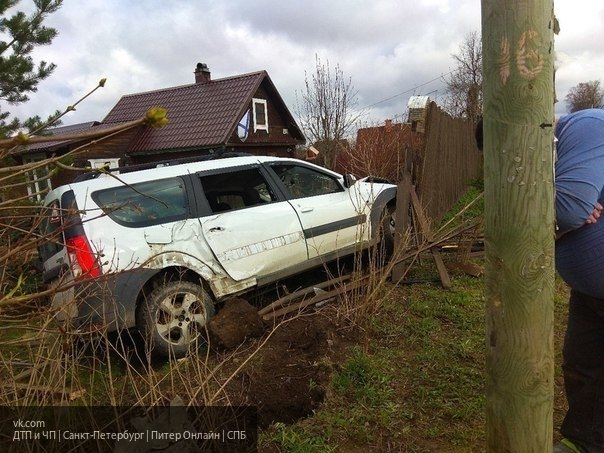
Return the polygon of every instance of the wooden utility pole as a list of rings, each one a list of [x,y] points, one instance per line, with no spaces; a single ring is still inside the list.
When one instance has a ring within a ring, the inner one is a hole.
[[[553,376],[554,364],[553,341],[554,255],[553,126],[554,85],[553,60],[554,27],[553,0],[482,0],[484,161],[485,170],[485,229],[486,267],[485,272],[487,372],[487,432],[488,452],[547,452],[552,450],[553,432]]]

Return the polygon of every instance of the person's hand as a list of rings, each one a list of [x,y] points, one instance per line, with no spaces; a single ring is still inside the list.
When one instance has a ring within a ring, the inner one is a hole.
[[[604,209],[602,205],[600,203],[596,203],[596,204],[592,213],[586,220],[586,224],[595,224],[598,220],[602,214],[603,209]]]

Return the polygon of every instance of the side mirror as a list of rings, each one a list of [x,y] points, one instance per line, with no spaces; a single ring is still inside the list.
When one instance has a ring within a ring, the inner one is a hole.
[[[345,174],[343,175],[344,181],[344,186],[347,188],[351,187],[357,180],[352,174]]]

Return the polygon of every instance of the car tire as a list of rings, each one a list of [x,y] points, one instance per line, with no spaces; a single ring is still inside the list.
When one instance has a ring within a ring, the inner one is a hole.
[[[144,299],[137,313],[137,327],[143,336],[147,352],[156,357],[166,357],[180,358],[185,356],[189,350],[196,350],[205,343],[207,324],[215,312],[212,299],[202,286],[194,283],[183,281],[169,281],[155,289]]]
[[[382,212],[380,220],[379,239],[378,248],[380,261],[384,264],[388,262],[394,253],[395,243],[395,207],[386,207]]]

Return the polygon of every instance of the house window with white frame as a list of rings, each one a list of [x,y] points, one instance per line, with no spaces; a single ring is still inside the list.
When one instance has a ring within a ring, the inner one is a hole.
[[[114,169],[119,167],[120,158],[97,158],[93,159],[88,159],[88,163],[93,170],[110,169]],[[113,174],[120,174],[117,171]]]
[[[27,190],[30,197],[38,201],[42,201],[47,192],[52,189],[50,178],[50,171],[48,165],[43,165],[35,166],[26,172]],[[28,156],[23,159],[24,164],[34,164],[46,160],[47,158],[45,154],[37,154]]]
[[[266,130],[264,131],[269,132],[268,120],[267,101],[263,99],[253,98],[252,100],[253,112],[254,128],[254,132],[261,130]]]

